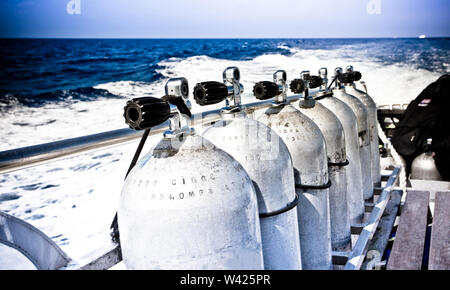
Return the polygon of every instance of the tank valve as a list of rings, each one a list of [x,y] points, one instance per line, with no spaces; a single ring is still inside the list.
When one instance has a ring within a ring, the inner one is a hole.
[[[295,79],[291,81],[290,85],[290,89],[293,93],[298,94],[300,94],[304,92],[305,90],[305,84],[303,80],[299,79]]]
[[[362,74],[358,71],[355,71],[352,73],[353,81],[358,81],[362,78]]]
[[[164,123],[170,116],[170,108],[169,104],[165,101],[161,99],[152,97],[142,97],[140,98],[135,98],[131,100],[127,101],[124,111],[125,122],[134,130],[142,130]]]
[[[304,82],[304,86],[303,99],[300,100],[299,105],[302,108],[311,108],[315,106],[315,101],[309,94],[309,89],[312,89],[320,87],[323,83],[321,77],[317,76],[311,76],[309,71],[302,71],[300,75],[301,77],[300,79]]]
[[[430,151],[432,155],[432,151],[433,149],[432,146],[432,138],[428,138],[424,144],[423,147],[423,151],[426,153],[430,154]]]
[[[189,90],[188,81],[184,78],[171,78],[166,82],[165,89],[166,95],[162,98],[169,103],[171,110],[171,116],[169,119],[169,130],[165,131],[163,135],[166,138],[176,138],[180,137],[184,135],[191,135],[196,131],[188,125],[191,117],[191,104],[189,100]]]
[[[264,100],[269,99],[274,97],[280,93],[279,87],[276,83],[268,81],[262,81],[257,83],[256,83],[253,88],[253,93],[255,97],[259,100]]]
[[[134,130],[140,130],[149,129],[165,122],[169,119],[169,130],[164,133],[164,137],[178,136],[183,133],[192,133],[193,129],[188,126],[191,115],[191,105],[188,99],[188,94],[189,90],[186,78],[173,78],[168,80],[165,86],[166,95],[161,98],[148,97],[136,98],[128,101],[124,109],[125,122]]]
[[[316,100],[320,99],[333,95],[332,91],[329,90],[328,84],[328,80],[327,76],[328,76],[327,68],[323,67],[324,68],[320,68],[318,72],[319,78],[320,78],[322,83],[320,86],[319,92],[316,93],[315,98]],[[330,83],[330,87],[335,80],[336,79],[333,79],[331,85]]]
[[[323,67],[324,68],[320,68],[318,72],[319,77],[322,79],[322,86],[324,86],[325,89],[328,84],[328,80],[327,76],[328,76],[327,68]],[[320,88],[322,89],[322,87]]]
[[[295,79],[291,82],[290,87],[291,91],[294,93],[298,94],[303,93],[308,94],[308,89],[312,89],[320,87],[323,83],[322,78],[319,76],[311,76],[309,71],[302,71],[300,79]]]
[[[355,71],[353,67],[353,66],[350,65],[346,67],[346,72],[348,75],[351,82],[359,81],[361,79],[362,75],[359,71]]]
[[[355,81],[357,81],[361,79],[361,74],[358,72],[346,72],[348,73],[343,73],[338,75],[338,79],[340,83],[347,84],[351,84]]]
[[[194,98],[197,103],[202,106],[214,104],[218,103],[224,100],[228,97],[228,91],[227,86],[223,83],[215,81],[208,81],[202,82],[197,84],[194,88]]]
[[[341,76],[343,73],[343,69],[340,67],[336,67],[334,71],[335,87],[338,89],[342,87],[342,83]]]
[[[202,106],[214,104],[218,103],[226,99],[226,106],[228,110],[241,106],[241,94],[243,93],[244,89],[243,85],[239,82],[240,80],[240,70],[236,67],[229,67],[223,71],[223,83],[215,81],[209,81],[197,83],[194,89],[194,98],[197,104]],[[231,100],[233,103],[230,105]]]
[[[353,81],[353,74],[348,72],[344,73],[343,74],[342,68],[339,67],[335,69],[335,75],[337,78],[336,86],[340,88],[342,84],[351,84]]]
[[[323,83],[322,78],[318,76],[310,76],[310,77],[308,81],[308,88],[312,89],[320,87]]]
[[[321,92],[325,92],[327,91],[328,81],[328,73],[327,68],[324,67],[319,69],[318,74],[321,80],[322,84],[320,86],[320,90]]]
[[[260,100],[264,100],[276,97],[276,103],[284,103],[286,100],[286,96],[287,84],[286,86],[287,75],[284,70],[277,70],[273,75],[273,82],[267,81],[262,81],[255,84],[253,89],[253,93],[256,98]]]

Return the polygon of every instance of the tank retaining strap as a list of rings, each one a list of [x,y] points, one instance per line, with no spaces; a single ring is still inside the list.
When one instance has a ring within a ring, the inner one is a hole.
[[[269,217],[281,214],[290,210],[297,206],[299,201],[299,197],[297,193],[295,193],[295,199],[284,207],[278,210],[272,212],[264,213],[260,213],[259,216],[261,218]]]
[[[333,96],[333,93],[331,92],[319,92],[314,98],[315,100],[319,100],[324,99],[324,98]]]
[[[304,189],[325,189],[330,188],[332,184],[330,179],[326,184],[322,185],[311,185],[295,184],[295,188]]]
[[[341,162],[334,163],[332,162],[328,162],[329,167],[330,166],[334,166],[343,167],[349,165],[349,161],[346,159],[345,161]]]

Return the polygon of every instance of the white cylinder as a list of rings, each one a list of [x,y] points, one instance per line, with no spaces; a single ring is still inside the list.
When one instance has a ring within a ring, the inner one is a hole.
[[[260,228],[256,195],[250,178],[242,166],[228,154],[200,136],[194,135],[181,140],[174,138],[161,140],[154,148],[139,161],[127,177],[121,195],[118,216],[122,254],[125,266],[130,269],[263,269],[263,261]]]
[[[368,123],[370,134],[371,160],[371,164],[372,180],[375,186],[380,186],[381,184],[380,158],[379,151],[378,126],[377,112],[377,108],[376,104],[372,98],[367,94],[360,90],[356,89],[355,85],[353,84],[346,84],[345,89],[346,93],[354,96],[360,100],[366,107],[368,114]]]
[[[432,152],[424,152],[415,158],[412,163],[411,168],[411,179],[428,180],[432,180],[441,181],[442,178],[437,168],[433,157]]]
[[[348,208],[347,195],[347,190],[346,167],[337,165],[347,162],[345,143],[345,135],[343,127],[336,115],[320,103],[316,102],[314,106],[300,107],[300,111],[312,120],[319,127],[325,138],[326,142],[327,154],[329,163],[328,167],[329,179],[331,183],[329,190],[331,233],[331,242],[333,250],[340,250],[349,249],[351,242],[351,232]]]
[[[325,138],[318,127],[312,120],[290,105],[274,105],[262,114],[258,120],[270,127],[281,137],[286,144],[291,154],[294,167],[295,184],[300,185],[324,185],[328,183],[328,173]],[[299,196],[298,213],[299,230],[302,261],[302,268],[307,270],[318,269],[332,269],[331,250],[331,233],[330,216],[329,189],[302,189],[298,187],[296,191]]]
[[[351,95],[347,94],[343,88],[334,88],[333,91],[334,96],[348,105],[353,111],[357,117],[358,135],[360,147],[360,151],[361,171],[362,175],[363,197],[366,200],[373,198],[373,189],[374,189],[372,177],[372,166],[366,166],[371,163],[371,157],[370,136],[368,122],[368,115],[367,110],[365,106],[360,100],[355,97]]]
[[[293,166],[290,154],[286,145],[276,133],[265,125],[252,119],[246,117],[244,113],[222,113],[223,120],[218,121],[204,131],[203,136],[218,147],[224,150],[241,163],[253,181],[258,199],[259,213],[264,215],[284,208],[296,200]],[[260,222],[264,261],[264,269],[269,270],[301,270],[300,244],[298,231],[297,208],[295,207],[287,211],[274,216],[261,217]]]
[[[363,191],[362,178],[361,163],[359,145],[358,130],[357,117],[350,107],[342,101],[332,95],[319,100],[317,101],[333,112],[341,122],[345,133],[345,141],[346,155],[349,162],[348,166],[346,168],[347,192],[347,198],[350,223],[353,225],[360,224],[365,210],[364,206]]]

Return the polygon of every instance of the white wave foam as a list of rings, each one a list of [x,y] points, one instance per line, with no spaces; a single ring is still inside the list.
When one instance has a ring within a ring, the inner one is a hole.
[[[111,99],[101,98],[97,100],[88,102],[77,102],[69,104],[48,104],[40,108],[32,108],[16,106],[1,115],[0,124],[2,129],[0,150],[15,148],[126,127],[123,120],[122,111],[126,99],[145,96],[161,97],[164,93],[164,84],[167,78],[183,76],[189,80],[191,98],[194,85],[199,82],[209,80],[222,81],[222,71],[229,66],[236,66],[240,68],[242,81],[245,88],[243,96],[243,103],[255,101],[252,94],[252,89],[255,82],[272,79],[272,73],[279,69],[286,70],[289,80],[299,77],[300,71],[309,69],[315,75],[320,67],[328,67],[330,80],[335,67],[351,64],[358,70],[362,72],[363,78],[369,89],[369,93],[379,105],[391,103],[407,103],[414,98],[430,83],[438,78],[439,74],[420,69],[416,69],[407,64],[386,65],[365,59],[367,54],[358,50],[358,46],[352,45],[347,45],[335,50],[327,50],[323,49],[309,50],[289,47],[284,44],[278,47],[291,51],[292,55],[270,54],[265,54],[250,60],[237,61],[214,58],[202,55],[182,59],[178,58],[171,58],[157,64],[163,68],[158,70],[165,78],[152,83],[125,81],[112,82],[96,85],[96,89],[104,89],[115,95],[123,96],[124,99]],[[220,108],[223,104],[206,107],[200,107],[192,100],[194,113],[206,110]],[[353,57],[350,62],[349,57],[353,52]]]
[[[104,89],[115,95],[123,96],[125,99],[111,99],[101,98],[97,100],[88,102],[77,102],[69,104],[48,104],[40,108],[32,108],[16,106],[2,114],[0,122],[2,129],[0,150],[20,147],[125,127],[122,115],[123,106],[126,99],[145,96],[154,96],[159,97],[164,94],[164,83],[167,78],[183,76],[189,80],[191,98],[194,85],[199,82],[209,80],[222,81],[222,71],[229,66],[236,66],[240,68],[244,88],[243,103],[254,101],[252,94],[252,89],[255,82],[272,79],[272,73],[279,69],[283,69],[287,71],[289,81],[299,76],[300,71],[309,69],[315,75],[320,67],[328,67],[330,80],[335,67],[351,64],[358,70],[362,72],[363,78],[369,89],[369,93],[379,105],[391,103],[407,103],[414,98],[430,83],[438,78],[439,74],[415,68],[407,64],[384,65],[367,59],[367,52],[360,49],[358,45],[346,45],[334,50],[318,49],[312,50],[289,47],[283,43],[277,47],[290,51],[291,55],[271,54],[264,54],[249,60],[242,61],[219,59],[202,55],[185,58],[171,58],[158,63],[162,68],[157,71],[165,77],[163,79],[152,83],[125,81],[112,82],[96,85],[96,89]],[[220,108],[222,104],[206,107],[200,107],[192,100],[193,112]]]
[[[109,228],[118,206],[119,197],[123,184],[124,176],[135,149],[136,145],[132,143],[117,147],[92,152],[6,174],[0,175],[0,193],[10,193],[20,195],[19,199],[0,202],[0,210],[29,222],[50,237],[73,259],[78,260],[88,253],[95,251],[110,243]]]
[[[347,46],[339,50],[303,50],[296,48],[288,48],[294,55],[267,54],[259,56],[251,60],[241,61],[232,61],[213,58],[206,56],[196,56],[187,58],[177,62],[171,62],[163,61],[158,64],[164,68],[159,71],[162,75],[169,77],[174,75],[187,77],[192,87],[197,82],[208,80],[221,80],[221,73],[227,66],[236,66],[240,68],[242,81],[245,88],[244,101],[253,100],[252,89],[255,82],[263,80],[271,80],[273,72],[279,69],[286,70],[289,80],[299,77],[300,71],[309,69],[312,74],[317,74],[318,69],[327,66],[330,80],[335,67],[345,67],[350,64],[363,73],[363,79],[369,87],[369,93],[379,105],[395,102],[407,103],[413,99],[430,83],[436,80],[441,75],[413,67],[406,64],[385,65],[371,61],[366,61],[361,57],[356,57],[352,62],[340,57],[354,50],[353,46]]]

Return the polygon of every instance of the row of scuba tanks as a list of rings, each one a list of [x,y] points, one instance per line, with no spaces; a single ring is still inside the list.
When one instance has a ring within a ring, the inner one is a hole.
[[[130,127],[137,130],[148,129],[169,120],[169,129],[155,146],[138,161],[127,177],[121,194],[118,217],[122,255],[126,267],[130,269],[332,269],[332,251],[351,251],[351,227],[363,223],[366,201],[373,200],[373,186],[381,183],[376,112],[376,105],[369,95],[355,87],[355,83],[362,76],[349,65],[344,73],[340,67],[335,70],[334,87],[328,86],[326,67],[321,69],[316,77],[306,71],[302,72],[299,79],[292,80],[288,88],[286,72],[280,70],[274,73],[272,81],[261,81],[254,85],[253,94],[258,100],[276,99],[256,120],[248,116],[241,106],[242,86],[238,67],[229,67],[223,73],[223,82],[209,81],[196,84],[193,91],[195,101],[202,106],[226,102],[220,113],[221,119],[205,129],[200,137],[190,125],[191,118],[188,83],[185,78],[170,78],[165,86],[166,94],[163,98],[146,97],[133,99],[126,103],[124,116]],[[286,99],[289,88],[295,94],[303,94],[299,101],[290,102]],[[308,93],[310,89],[318,89],[314,97]]]

